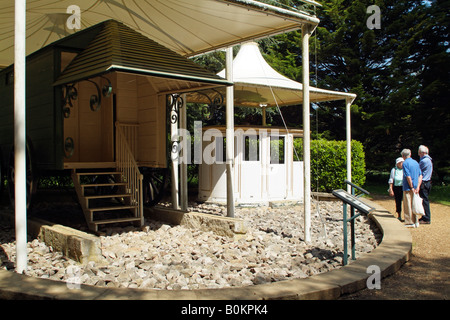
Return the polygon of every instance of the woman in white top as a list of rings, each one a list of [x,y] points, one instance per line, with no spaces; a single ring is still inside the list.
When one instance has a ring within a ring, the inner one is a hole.
[[[403,164],[404,158],[400,157],[396,159],[396,163],[394,168],[392,168],[388,182],[389,186],[388,193],[389,191],[390,196],[394,196],[396,204],[396,212],[398,215],[398,219],[401,221],[402,200],[403,196],[403,186],[402,188],[403,182]]]

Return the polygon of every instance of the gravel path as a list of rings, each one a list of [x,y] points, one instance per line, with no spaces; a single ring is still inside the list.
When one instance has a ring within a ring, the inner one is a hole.
[[[245,219],[248,226],[248,232],[245,238],[235,241],[207,232],[198,231],[148,220],[142,230],[131,227],[106,229],[106,236],[101,237],[103,261],[84,265],[80,265],[35,239],[28,243],[28,276],[65,281],[72,285],[83,284],[112,287],[149,288],[173,290],[180,289],[195,289],[246,286],[296,278],[303,278],[342,266],[343,249],[342,240],[342,202],[313,202],[312,219],[312,242],[307,244],[303,239],[303,206],[270,208],[240,208],[236,210],[236,217]],[[356,221],[356,239],[357,257],[374,249],[380,240],[380,234],[376,227],[367,217],[361,216]],[[14,230],[6,226],[0,226],[0,246],[1,268],[13,270],[15,258]],[[223,214],[223,208],[209,205],[197,205],[193,202],[191,209],[216,214]]]
[[[381,289],[375,290],[365,289],[353,294],[341,297],[340,300],[444,300],[450,299],[450,206],[435,203],[431,203],[432,224],[428,225],[420,225],[419,228],[409,229],[411,233],[413,242],[412,255],[410,260],[397,272],[381,281]],[[392,198],[385,196],[374,196],[373,200],[391,212],[395,212],[395,202]],[[436,308],[432,310],[439,312]]]

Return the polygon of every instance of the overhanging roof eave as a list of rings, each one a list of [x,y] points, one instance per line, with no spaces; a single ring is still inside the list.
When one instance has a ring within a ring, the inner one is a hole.
[[[116,65],[112,65],[106,70],[111,71],[120,71],[133,73],[159,77],[175,79],[191,81],[200,82],[211,84],[216,84],[222,86],[231,86],[234,84],[224,79],[220,79],[208,78],[196,76],[192,76],[181,74],[167,72],[163,72],[154,70],[148,70],[139,68],[127,67]]]
[[[308,15],[300,12],[289,10],[283,8],[260,2],[251,0],[215,0],[219,2],[224,2],[233,5],[244,7],[251,9],[255,11],[260,11],[266,14],[270,15],[281,16],[284,18],[300,24],[306,24],[318,25],[320,21],[317,17]]]
[[[99,69],[97,72],[89,73],[84,76],[76,75],[72,77],[68,77],[57,81],[52,85],[57,86],[77,82],[84,80],[89,79],[106,74],[112,72],[124,72],[163,78],[168,78],[177,80],[181,80],[197,82],[208,84],[211,84],[219,86],[231,86],[234,84],[224,79],[216,79],[193,76],[184,75],[157,71],[153,70],[149,70],[137,68],[126,67],[117,65],[112,65],[103,69]]]
[[[314,87],[310,87],[310,94],[314,94],[325,95],[326,97],[313,101],[313,96],[311,99],[312,102],[334,101],[339,100],[344,100],[349,98],[354,100],[357,96],[356,94],[344,92],[335,91],[324,89]],[[256,84],[254,83],[238,82],[233,83],[235,86],[252,87],[260,88],[265,86],[272,89],[278,90],[282,90],[296,92],[300,95],[303,89],[300,83],[298,83],[298,87],[287,87]]]

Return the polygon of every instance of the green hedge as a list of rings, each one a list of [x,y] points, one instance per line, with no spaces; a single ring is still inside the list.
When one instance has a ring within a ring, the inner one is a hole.
[[[346,186],[345,181],[347,177],[346,152],[346,141],[311,140],[311,187],[313,191],[326,192],[330,192],[337,189],[342,189],[346,190]],[[353,140],[352,143],[352,182],[357,185],[362,186],[365,184],[366,176],[365,153],[361,142]],[[303,155],[303,145],[301,139],[295,139],[294,146],[299,156]],[[317,181],[318,183],[318,191],[317,188]]]

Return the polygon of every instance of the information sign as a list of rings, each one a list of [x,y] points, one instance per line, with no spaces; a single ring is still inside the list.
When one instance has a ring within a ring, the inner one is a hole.
[[[337,190],[332,191],[332,194],[344,202],[360,211],[360,212],[364,214],[369,214],[372,210],[373,212],[374,208],[366,204],[357,198],[346,191],[341,189]]]

